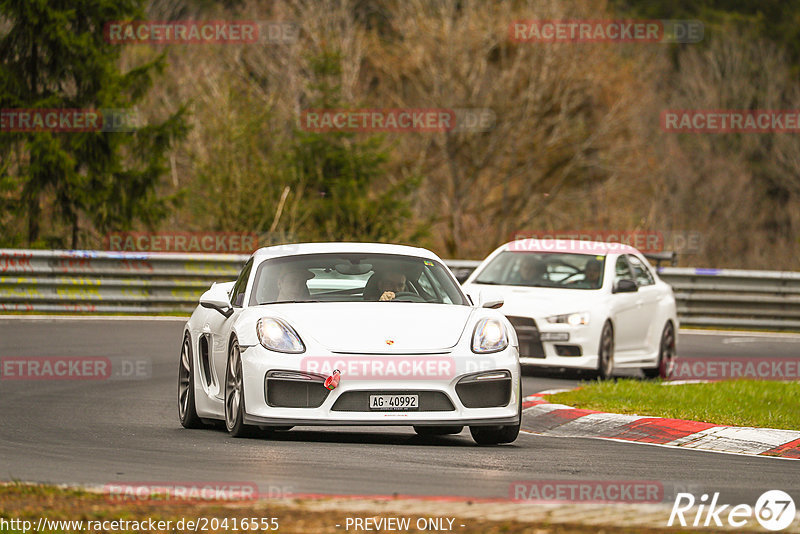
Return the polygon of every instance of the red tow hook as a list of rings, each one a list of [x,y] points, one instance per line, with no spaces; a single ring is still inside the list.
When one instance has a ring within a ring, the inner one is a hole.
[[[325,381],[324,385],[328,390],[332,390],[336,388],[339,384],[340,379],[341,375],[339,370],[337,368]]]

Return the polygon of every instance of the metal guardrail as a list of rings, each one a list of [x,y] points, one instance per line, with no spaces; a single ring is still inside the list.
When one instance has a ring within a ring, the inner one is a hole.
[[[190,313],[194,308],[201,293],[215,281],[234,280],[248,256],[224,254],[139,253],[133,252],[13,250],[0,249],[0,312],[137,313]],[[787,272],[661,267],[658,275],[674,288],[681,323],[685,325],[760,328],[776,330],[800,328],[800,273]],[[473,270],[480,262],[471,260],[446,260],[448,265],[460,279]]]

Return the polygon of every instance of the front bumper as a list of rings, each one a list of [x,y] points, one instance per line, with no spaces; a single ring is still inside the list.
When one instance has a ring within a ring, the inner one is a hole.
[[[535,339],[529,345],[537,343],[539,347],[534,358],[529,356],[522,346],[520,352],[520,364],[547,367],[583,369],[597,369],[600,338],[600,331],[592,324],[577,326],[573,326],[562,324],[549,324],[543,319],[536,319]]]
[[[511,346],[502,352],[486,355],[448,353],[423,355],[384,354],[374,355],[328,353],[317,357],[321,361],[338,363],[311,370],[310,356],[272,353],[258,345],[241,350],[247,424],[283,426],[314,425],[454,425],[489,426],[518,424],[520,415],[519,406],[521,393],[520,374],[517,349]],[[369,396],[377,394],[419,395],[419,406],[416,410],[388,411],[369,410]],[[403,368],[402,362],[410,363],[405,367],[435,371],[422,373],[360,372],[354,362],[367,364],[384,370]],[[322,384],[334,366],[342,371],[340,384],[329,392]],[[419,363],[434,363],[426,368]]]

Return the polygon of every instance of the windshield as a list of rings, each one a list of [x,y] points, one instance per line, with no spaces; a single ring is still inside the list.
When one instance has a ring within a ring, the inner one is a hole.
[[[605,257],[587,254],[514,252],[504,251],[495,257],[474,280],[475,283],[535,287],[547,287],[577,289],[597,289],[602,288]]]
[[[250,299],[250,305],[292,302],[362,302],[366,301],[405,302],[469,305],[456,282],[441,263],[424,258],[400,255],[361,254],[317,254],[293,256],[268,260],[259,265]]]

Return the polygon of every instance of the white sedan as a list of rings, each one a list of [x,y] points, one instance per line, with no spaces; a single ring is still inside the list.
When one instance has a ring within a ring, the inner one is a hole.
[[[672,372],[676,355],[676,334],[678,323],[675,300],[671,287],[661,280],[642,254],[634,248],[623,244],[566,240],[524,239],[505,244],[488,256],[462,285],[472,299],[488,289],[504,299],[503,312],[516,329],[520,344],[520,360],[523,365],[594,370],[600,378],[609,378],[616,369],[641,368],[646,376],[667,378]]]
[[[212,285],[184,327],[178,379],[178,412],[183,427],[196,428],[215,420],[223,420],[231,436],[249,435],[257,427],[267,430],[285,430],[297,425],[410,425],[421,435],[459,434],[466,425],[478,444],[510,443],[517,438],[521,420],[521,388],[518,343],[513,326],[495,309],[503,302],[493,298],[472,306],[450,271],[436,255],[424,249],[395,245],[355,243],[317,243],[261,248],[249,258],[236,281]]]

